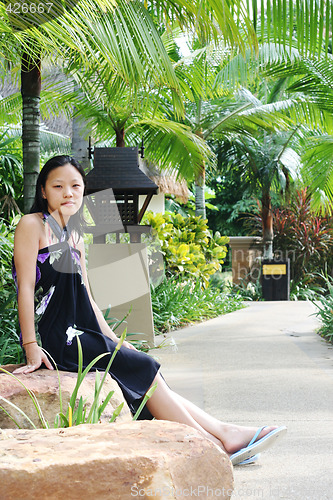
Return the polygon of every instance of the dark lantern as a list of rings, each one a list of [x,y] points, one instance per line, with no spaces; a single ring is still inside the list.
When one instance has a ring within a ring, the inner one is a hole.
[[[93,153],[93,160],[94,168],[86,175],[86,191],[87,195],[91,195],[112,188],[115,200],[103,199],[103,196],[96,196],[96,202],[91,201],[94,205],[95,219],[95,223],[100,225],[109,224],[117,218],[119,223],[119,216],[126,231],[131,232],[127,226],[134,226],[140,223],[153,195],[158,193],[158,186],[145,175],[139,168],[138,147],[103,147],[99,148],[95,147]],[[139,209],[139,195],[147,195],[140,212]],[[117,208],[114,206],[116,201]]]

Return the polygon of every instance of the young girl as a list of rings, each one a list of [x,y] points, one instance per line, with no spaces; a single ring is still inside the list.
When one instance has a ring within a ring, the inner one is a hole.
[[[106,322],[101,312],[92,298],[87,278],[84,245],[80,221],[85,184],[84,171],[75,159],[68,156],[58,156],[49,160],[42,169],[37,181],[35,201],[30,213],[22,217],[15,232],[13,274],[18,290],[18,310],[23,346],[26,357],[26,365],[17,369],[14,373],[28,374],[44,365],[52,371],[53,367],[45,351],[51,355],[60,370],[78,371],[77,336],[80,336],[85,366],[99,354],[107,352],[111,355],[119,340]],[[117,381],[132,412],[136,410],[148,389],[157,382],[157,388],[147,403],[148,416],[186,424],[198,430],[229,454],[234,465],[255,460],[255,454],[265,449],[286,431],[285,427],[263,427],[259,429],[224,423],[212,417],[170,389],[159,372],[160,365],[148,355],[138,351],[129,343],[125,341],[116,356],[110,370],[110,375]],[[105,356],[95,366],[103,371],[109,360],[109,356]]]

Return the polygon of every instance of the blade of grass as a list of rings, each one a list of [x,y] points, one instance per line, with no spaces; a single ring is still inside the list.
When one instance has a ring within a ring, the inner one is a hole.
[[[13,416],[9,414],[4,407],[0,405],[0,409],[13,421],[18,428],[22,428],[20,426]]]
[[[63,410],[62,397],[60,374],[55,361],[51,355],[43,348],[41,348],[46,355],[50,358],[57,373],[58,383],[59,392],[59,396],[60,412],[64,411]]]
[[[97,362],[103,357],[110,353],[103,353],[93,359],[88,365],[82,373],[83,361],[82,348],[81,343],[78,336],[77,336],[78,354],[78,370],[77,381],[70,400],[70,404],[73,409],[77,398],[78,391],[81,384],[86,375]]]
[[[97,392],[95,395],[95,398],[89,413],[88,416],[88,420],[89,422],[91,418],[93,413],[94,412],[97,405],[99,396],[104,383],[114,359],[117,353],[121,347],[126,337],[127,328],[125,328],[116,346],[115,347],[114,351],[106,368],[104,374]]]
[[[21,384],[27,392],[33,403],[36,409],[39,418],[44,429],[45,428],[49,428],[49,426],[43,414],[38,401],[34,393],[29,389],[28,389],[22,381],[12,373],[11,373],[2,367],[0,365],[0,371],[2,371],[8,375],[9,375]]]
[[[0,396],[0,399],[4,401],[9,405],[11,406],[17,411],[25,418],[27,419],[30,424],[31,424],[34,429],[38,429],[37,428],[30,418],[16,405],[8,400],[2,396]],[[21,428],[20,425],[19,428]]]
[[[112,416],[110,420],[109,419],[109,423],[113,423],[115,420],[119,415],[124,405],[124,402],[122,402],[114,411]]]
[[[138,409],[133,418],[133,421],[137,420],[137,419],[142,411],[147,401],[148,401],[155,391],[157,387],[157,381],[147,392],[144,397]]]
[[[98,422],[100,418],[107,405],[111,399],[114,394],[115,391],[110,391],[105,399],[101,405],[99,406],[98,411],[98,418],[97,420]]]

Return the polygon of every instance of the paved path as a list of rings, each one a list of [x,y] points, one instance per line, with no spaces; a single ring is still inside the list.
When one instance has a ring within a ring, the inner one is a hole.
[[[288,434],[273,447],[262,454],[260,461],[255,465],[234,468],[235,490],[231,500],[277,500],[333,500],[333,347],[318,336],[315,331],[319,324],[312,314],[316,309],[310,302],[258,302],[249,304],[247,308],[171,334],[179,349],[175,352],[169,348],[152,351],[162,364],[162,372],[171,387],[219,419],[245,425],[283,424],[288,426]]]

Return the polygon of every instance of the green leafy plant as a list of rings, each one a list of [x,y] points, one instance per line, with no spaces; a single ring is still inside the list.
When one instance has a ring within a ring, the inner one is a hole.
[[[139,416],[147,402],[151,397],[155,391],[157,387],[157,382],[152,386],[150,388],[145,395],[140,404],[138,408],[138,409],[133,417],[133,421],[137,420]]]
[[[324,280],[321,274],[317,273],[306,273],[300,281],[290,280],[290,300],[316,300],[317,294],[325,294],[324,286],[325,286]]]
[[[0,365],[0,371],[9,375],[22,385],[27,392],[33,403],[36,409],[38,417],[41,423],[43,428],[50,428],[43,414],[37,399],[33,391],[29,390],[23,382],[17,377],[2,367]],[[16,405],[2,396],[0,394],[0,400],[4,401],[18,412],[29,422],[34,429],[38,428],[36,426],[28,416]],[[19,424],[15,419],[4,407],[0,405],[1,410],[5,412],[7,416],[11,419],[18,428],[21,428]]]
[[[194,322],[202,321],[242,308],[243,306],[241,299],[225,292],[221,293],[219,289],[209,286],[202,288],[199,281],[193,281],[183,282],[181,278],[174,277],[171,279],[165,280],[156,288],[152,288],[152,304],[155,330],[157,334],[172,330]]]
[[[0,329],[1,333],[0,338],[0,364],[17,364],[23,361],[23,357],[19,342],[19,329],[17,313],[16,296],[16,291],[12,276],[12,260],[14,240],[14,233],[16,225],[19,219],[19,215],[9,222],[0,218]]]
[[[126,331],[125,329],[109,361],[101,380],[100,373],[96,370],[95,381],[95,389],[93,402],[87,416],[86,413],[86,406],[81,395],[77,407],[76,404],[79,389],[86,375],[101,358],[109,354],[110,353],[102,353],[91,361],[86,368],[82,372],[83,364],[83,358],[82,347],[78,336],[77,335],[78,355],[78,366],[77,381],[69,402],[69,404],[66,415],[63,413],[62,408],[56,418],[56,427],[68,427],[74,425],[79,425],[83,423],[97,423],[111,398],[114,392],[110,391],[102,404],[99,403],[100,393],[108,373],[115,357],[126,337]],[[118,407],[115,411],[118,415],[122,409]]]
[[[169,212],[177,213],[185,217],[189,215],[194,216],[196,207],[195,206],[195,189],[195,185],[194,183],[189,191],[189,195],[187,203],[180,203],[175,195],[168,195],[165,201],[165,209]],[[208,200],[215,200],[216,196],[214,190],[213,190],[207,186],[204,187],[205,208],[214,211],[218,211],[218,208]]]
[[[324,281],[325,285],[315,297],[315,298],[310,299],[317,308],[317,312],[315,314],[319,319],[321,323],[321,327],[319,328],[318,333],[324,338],[332,343],[333,343],[333,277],[326,274],[318,273],[319,277]]]
[[[6,130],[1,133],[1,126],[0,128],[0,214],[6,214],[8,218],[10,217],[14,217],[16,213],[20,213],[20,209],[17,203],[20,199],[23,192],[23,175],[22,154],[18,146],[17,147],[18,138],[14,137],[9,137]]]
[[[126,337],[126,330],[125,328],[115,349],[101,378],[100,372],[96,369],[95,378],[95,384],[94,397],[88,415],[87,412],[86,402],[81,395],[78,401],[78,395],[79,389],[86,375],[99,360],[110,353],[103,353],[93,359],[83,371],[83,358],[82,347],[78,336],[77,335],[78,357],[78,368],[76,384],[71,395],[66,414],[64,413],[59,372],[53,359],[52,360],[58,375],[60,412],[55,416],[54,428],[60,428],[69,427],[82,424],[93,424],[98,423],[106,407],[113,395],[114,391],[109,392],[103,402],[100,403],[100,394],[106,378],[115,357]],[[50,428],[49,424],[46,420],[36,397],[33,391],[29,390],[23,382],[17,377],[4,368],[0,366],[0,371],[4,372],[12,377],[24,387],[36,408],[37,414],[43,428]],[[132,420],[137,419],[146,403],[155,391],[157,384],[154,384],[147,392]],[[9,405],[22,415],[30,424],[35,429],[37,428],[31,419],[16,405],[0,395],[0,399]],[[124,403],[121,403],[114,411],[109,423],[114,421],[121,412]],[[12,420],[19,429],[21,427],[17,421],[4,407],[0,405],[1,410],[5,412]]]
[[[263,300],[262,287],[260,277],[254,281],[252,281],[246,277],[241,279],[239,283],[232,284],[228,284],[227,287],[228,290],[231,295],[236,297],[240,300],[249,301],[259,301]]]
[[[166,273],[170,275],[181,275],[184,279],[192,279],[199,280],[203,286],[208,286],[210,276],[220,269],[227,252],[228,237],[221,236],[218,232],[213,235],[209,230],[207,225],[207,221],[199,217],[192,216],[186,217],[176,213],[156,214],[149,212],[145,217],[144,222],[152,226],[161,244],[161,251],[163,255],[166,268]]]

